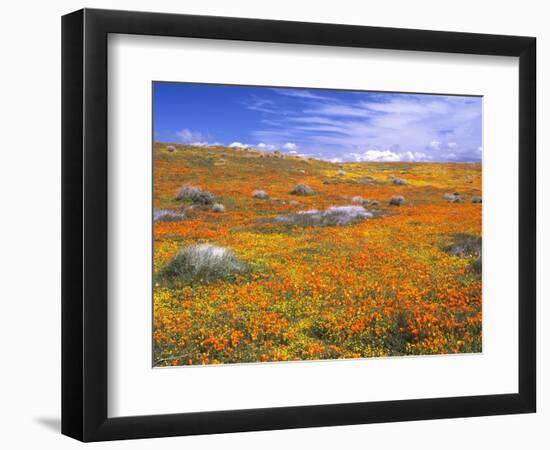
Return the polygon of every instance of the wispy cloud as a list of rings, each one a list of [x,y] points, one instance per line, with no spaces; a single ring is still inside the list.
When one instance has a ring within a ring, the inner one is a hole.
[[[314,109],[308,109],[304,110],[304,113],[309,114],[314,114],[332,116],[341,116],[356,117],[367,118],[373,115],[373,112],[365,108],[360,105],[352,106],[354,105],[338,104],[333,104],[329,105],[323,105],[318,107]]]
[[[186,128],[180,130],[175,132],[175,136],[179,143],[190,143],[195,141],[199,142],[204,140],[204,137],[200,132],[192,131]]]
[[[320,151],[323,156],[329,159],[336,157],[344,160],[425,161],[479,161],[479,147],[481,140],[481,99],[466,97],[395,94],[364,95],[364,99],[357,99],[360,95],[338,101],[335,97],[329,102],[315,98],[309,98],[308,91],[302,91],[302,99],[308,98],[307,102],[302,102],[292,115],[277,118],[277,125],[257,130],[253,133],[264,140],[281,144],[285,140],[296,142],[304,152]]]
[[[310,90],[296,89],[272,88],[272,91],[285,96],[303,99],[315,100],[330,101],[334,100],[331,97],[312,92]]]
[[[221,141],[237,148],[256,148],[268,151],[280,150],[329,160],[360,161],[480,161],[482,141],[482,99],[477,97],[304,89],[220,86],[215,87],[198,85],[173,85],[165,97],[165,108],[156,121],[155,138],[207,146]],[[174,128],[174,124],[183,124],[186,128]],[[179,97],[177,108],[171,104]]]
[[[250,110],[255,111],[271,114],[278,114],[278,111],[273,108],[274,102],[271,100],[266,99],[256,96],[251,96],[253,97],[244,103],[245,107]]]

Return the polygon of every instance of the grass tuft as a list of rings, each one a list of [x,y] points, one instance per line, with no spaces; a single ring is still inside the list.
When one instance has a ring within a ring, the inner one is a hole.
[[[169,280],[189,282],[190,281],[210,281],[223,279],[228,280],[233,279],[236,275],[245,274],[248,270],[248,266],[244,263],[240,261],[232,251],[226,248],[209,244],[196,244],[184,248],[179,251],[170,262],[161,269],[159,273],[160,278]]]
[[[179,212],[165,209],[155,210],[153,213],[153,222],[164,221],[178,221],[183,220],[187,217],[183,212]]]
[[[266,191],[260,190],[254,190],[252,193],[252,197],[258,199],[264,200],[268,200],[270,198]]]
[[[179,201],[184,200],[190,200],[193,204],[206,206],[209,205],[213,205],[215,201],[215,198],[213,194],[207,191],[204,191],[198,187],[188,185],[177,188],[175,199]]]
[[[451,244],[443,248],[444,251],[450,255],[470,260],[469,268],[476,275],[481,276],[482,268],[482,238],[474,235],[463,233],[453,235],[453,240]]]
[[[404,196],[398,195],[394,196],[392,196],[389,202],[389,205],[394,206],[401,206],[405,199]]]
[[[290,193],[290,194],[297,195],[310,195],[314,194],[314,192],[312,188],[307,185],[303,184],[297,184]]]
[[[372,218],[373,214],[361,206],[332,206],[323,211],[315,209],[303,211],[299,211],[293,214],[282,216],[277,216],[274,222],[283,224],[294,225],[305,227],[326,226],[346,226],[363,220]]]

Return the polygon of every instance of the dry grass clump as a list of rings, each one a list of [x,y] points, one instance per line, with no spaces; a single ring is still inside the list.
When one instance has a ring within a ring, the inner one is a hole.
[[[213,194],[209,192],[205,191],[201,191],[196,195],[192,198],[193,203],[194,203],[198,205],[212,205],[214,202],[215,198]]]
[[[270,198],[266,191],[260,190],[254,190],[252,193],[252,197],[258,199],[264,200],[268,200]]]
[[[185,185],[177,189],[175,198],[177,200],[190,199],[201,191],[201,189],[200,188],[189,185]]]
[[[184,213],[171,210],[163,209],[158,210],[154,210],[153,215],[153,222],[164,221],[177,221],[184,220],[186,217]]]
[[[408,184],[405,180],[398,178],[392,178],[391,180],[392,184],[397,185],[403,186]]]
[[[167,151],[171,153],[175,151],[176,151],[176,147],[172,145],[168,145],[166,148]]]
[[[341,169],[339,169],[337,173],[339,177],[340,176],[345,176],[345,171]]]
[[[316,209],[303,211],[299,211],[293,214],[282,216],[276,216],[275,222],[284,224],[295,225],[306,227],[311,226],[343,226],[352,224],[362,220],[372,218],[373,214],[361,206],[353,206],[332,206],[323,211]]]
[[[482,272],[482,258],[480,254],[476,259],[471,262],[470,267],[471,269],[476,275],[481,276]]]
[[[314,194],[314,192],[312,188],[307,185],[303,184],[297,184],[290,193],[290,194],[297,195],[310,195]]]
[[[204,191],[198,187],[193,186],[189,185],[186,185],[179,188],[176,192],[175,199],[179,201],[186,200],[190,200],[193,204],[206,206],[209,205],[213,205],[215,201],[215,198],[213,194],[207,191]]]
[[[372,218],[373,214],[360,206],[331,206],[323,214],[323,220],[325,225],[348,225],[353,222],[365,219]]]
[[[394,196],[392,196],[389,202],[389,205],[394,206],[401,206],[405,199],[404,196],[398,195]]]
[[[472,199],[472,203],[482,203],[482,197],[480,196],[473,196]]]
[[[225,210],[226,210],[224,205],[219,203],[214,203],[212,206],[211,210],[214,212],[221,213],[225,212]]]
[[[464,257],[476,257],[480,255],[482,246],[482,241],[481,237],[465,233],[461,233],[453,235],[453,241],[451,245],[444,247],[444,251],[453,256]]]
[[[461,258],[470,259],[470,269],[477,275],[481,275],[482,269],[482,237],[464,233],[460,233],[453,235],[451,244],[443,248],[444,251],[450,255]]]
[[[373,178],[369,176],[365,176],[355,180],[356,182],[356,183],[364,185],[372,185],[377,184],[376,180]]]
[[[365,203],[365,202],[369,203],[363,197],[359,196],[353,196],[351,200],[352,203],[361,205]]]
[[[239,260],[233,252],[227,248],[210,244],[198,244],[188,246],[182,249],[175,255],[171,261],[160,270],[159,276],[164,279],[187,282],[196,280],[205,281],[211,281],[221,279],[232,279],[237,275],[246,273],[248,270],[248,266]]]
[[[457,192],[456,192],[452,194],[445,194],[444,197],[448,202],[453,203],[464,203],[464,201],[461,195]]]

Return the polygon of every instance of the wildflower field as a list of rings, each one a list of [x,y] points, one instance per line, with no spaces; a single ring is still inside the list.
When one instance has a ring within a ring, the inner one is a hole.
[[[250,149],[156,143],[153,150],[154,168],[154,309],[153,340],[155,366],[287,361],[481,352],[482,346],[481,231],[481,163],[420,163],[388,162],[336,163]]]

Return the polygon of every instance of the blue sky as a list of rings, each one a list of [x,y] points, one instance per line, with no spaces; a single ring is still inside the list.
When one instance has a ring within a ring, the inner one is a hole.
[[[482,143],[482,99],[478,97],[306,89],[277,88],[155,82],[153,86],[154,134],[156,141],[185,143],[199,145],[222,145],[282,152],[335,161],[383,161],[476,162],[481,161]]]

